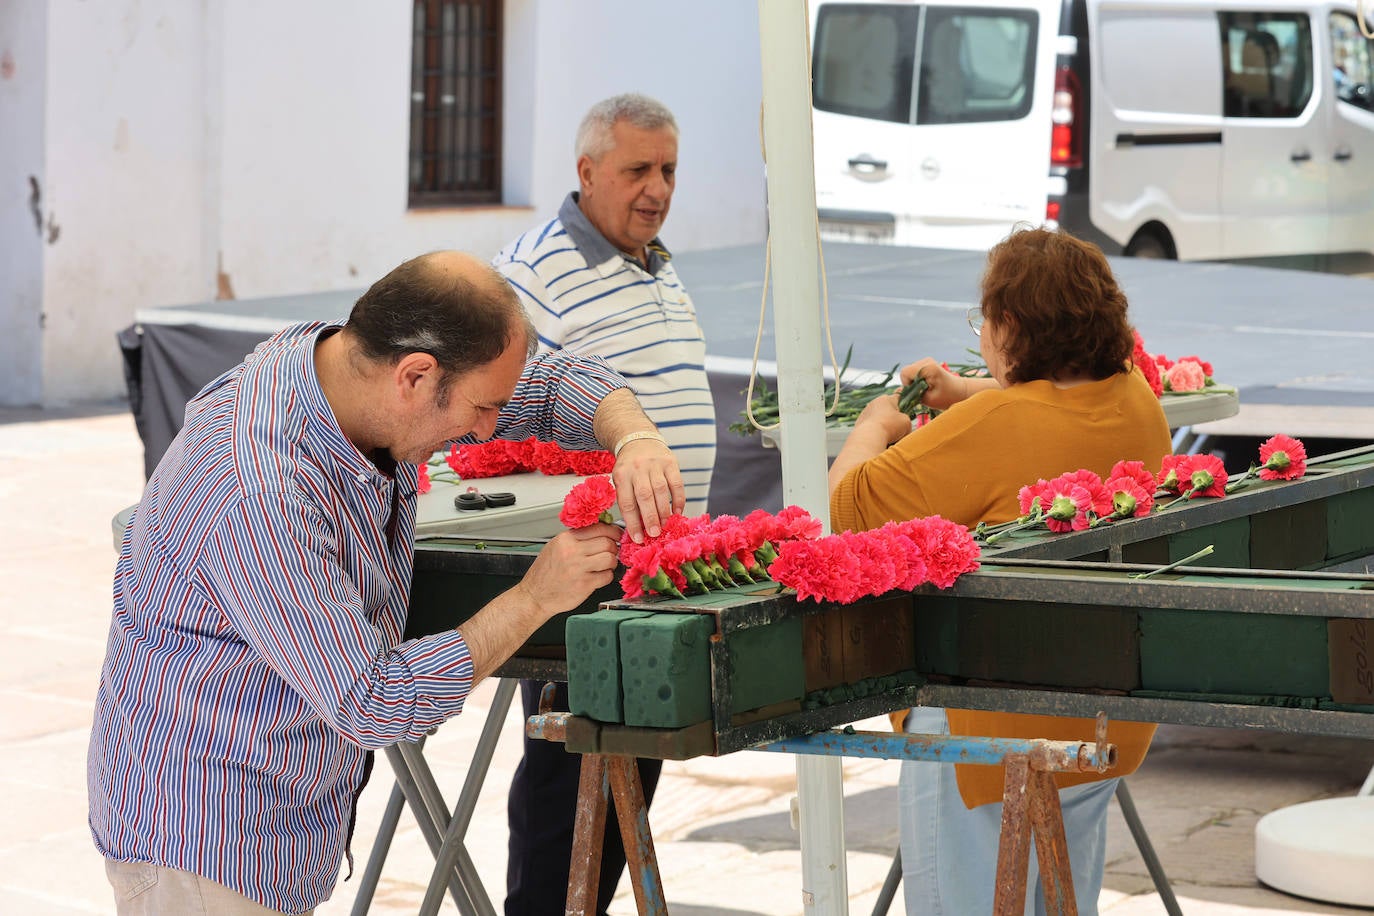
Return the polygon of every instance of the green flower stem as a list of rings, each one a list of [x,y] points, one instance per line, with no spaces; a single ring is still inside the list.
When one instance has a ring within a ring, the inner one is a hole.
[[[731,577],[735,582],[740,584],[753,583],[755,580],[741,561],[736,556],[731,555],[728,560],[728,570]]]
[[[678,598],[684,597],[663,569],[659,567],[653,575],[643,577],[642,583],[645,590]]]
[[[710,591],[710,587],[705,582],[693,562],[685,562],[681,565],[680,570],[686,579],[687,583],[687,591],[693,593]]]
[[[1252,463],[1244,474],[1226,484],[1224,489],[1227,494],[1235,492],[1247,484],[1247,482],[1253,479],[1260,467]]]
[[[998,541],[1018,531],[1028,529],[1038,525],[1043,524],[1044,518],[1037,516],[992,534],[987,537],[985,542],[988,546],[992,546]]]
[[[1128,578],[1140,580],[1146,579],[1182,566],[1185,566],[1196,560],[1214,553],[1214,545],[1210,545],[1184,558],[1148,572],[1132,574]]]

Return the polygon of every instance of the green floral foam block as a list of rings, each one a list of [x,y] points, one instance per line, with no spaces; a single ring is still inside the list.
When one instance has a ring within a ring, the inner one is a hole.
[[[707,614],[685,613],[662,613],[626,620],[620,625],[619,634],[624,721],[625,725],[661,728],[682,728],[711,718],[709,639],[714,630],[714,618]]]
[[[800,700],[805,691],[802,617],[792,617],[772,624],[735,631],[727,637],[731,706],[731,714],[755,709],[788,700]]]
[[[1140,609],[1140,657],[1142,690],[1215,694],[1225,693],[1320,698],[1330,694],[1326,618],[1312,616],[1252,614],[1171,609]]]
[[[650,616],[648,612],[616,610],[600,610],[593,613],[577,615],[567,619],[565,636],[567,652],[569,708],[573,714],[608,723],[620,723],[624,721],[621,685],[620,627],[627,621]]]

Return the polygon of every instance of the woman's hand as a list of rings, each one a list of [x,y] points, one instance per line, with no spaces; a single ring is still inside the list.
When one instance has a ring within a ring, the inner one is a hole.
[[[898,409],[898,398],[896,394],[881,396],[873,399],[865,406],[855,422],[855,429],[862,427],[874,427],[881,430],[886,444],[891,445],[906,436],[912,430],[912,419]]]
[[[919,376],[927,383],[928,388],[922,398],[922,403],[934,409],[944,410],[968,397],[972,392],[967,379],[952,372],[933,359],[928,357],[902,368],[899,375],[904,386],[909,384]]]

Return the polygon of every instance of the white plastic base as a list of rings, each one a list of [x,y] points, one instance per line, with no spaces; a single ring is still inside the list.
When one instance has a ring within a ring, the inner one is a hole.
[[[1369,907],[1374,906],[1374,796],[1358,796],[1318,800],[1279,809],[1261,818],[1256,827],[1255,868],[1258,879],[1274,889],[1304,897],[1338,904]]]

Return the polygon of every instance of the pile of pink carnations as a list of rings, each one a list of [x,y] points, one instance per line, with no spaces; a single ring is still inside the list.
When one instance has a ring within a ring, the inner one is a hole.
[[[974,529],[974,538],[992,545],[1018,531],[1042,527],[1054,532],[1081,531],[1121,519],[1144,516],[1196,498],[1223,498],[1256,480],[1296,480],[1307,472],[1307,454],[1301,441],[1284,435],[1275,435],[1259,446],[1259,459],[1242,475],[1230,481],[1221,459],[1211,455],[1165,455],[1158,473],[1152,473],[1139,461],[1119,461],[1105,480],[1091,471],[1081,469],[1022,487],[1019,493],[1020,516],[1013,521],[997,525],[981,524]]]

